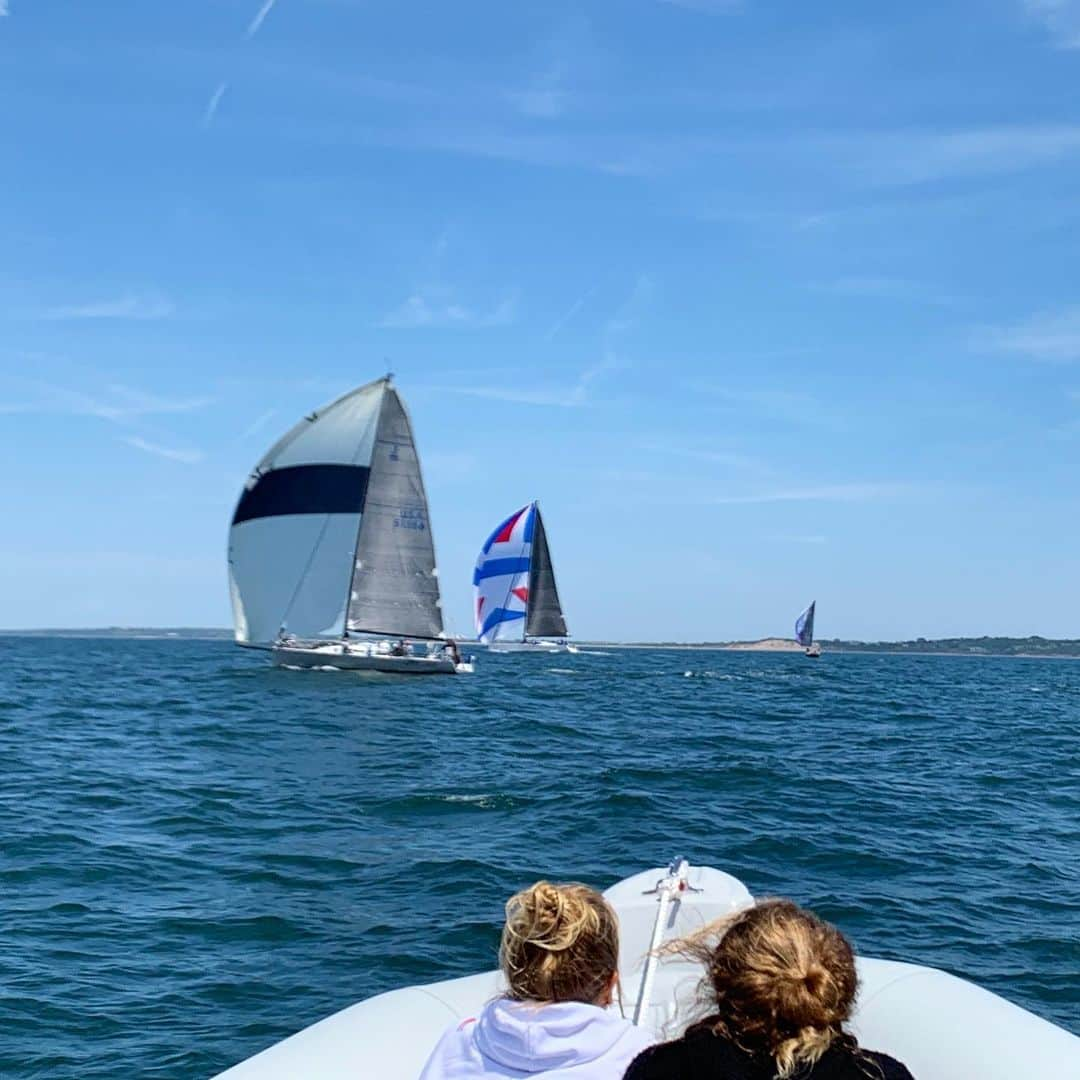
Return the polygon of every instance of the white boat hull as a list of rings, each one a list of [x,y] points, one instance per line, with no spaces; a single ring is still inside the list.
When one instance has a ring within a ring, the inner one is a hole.
[[[527,641],[523,642],[505,641],[497,641],[489,644],[488,648],[490,652],[503,653],[579,653],[578,647],[567,642],[547,641]]]
[[[859,957],[857,962],[860,984],[859,1004],[851,1027],[864,1047],[889,1053],[905,1063],[917,1080],[1016,1080],[1047,1080],[1080,1075],[1080,1038],[971,983],[935,969],[886,960]],[[489,972],[452,980],[391,991],[346,1008],[219,1075],[221,1080],[349,1080],[376,1075],[382,1080],[415,1080],[439,1036],[449,1027],[477,1014],[485,1003],[502,991],[498,972]],[[622,881],[605,894],[619,913],[621,934],[620,971],[625,1015],[633,1017],[657,911],[657,896],[650,890],[667,872],[657,868]],[[669,907],[668,935],[681,936],[750,902],[750,894],[737,879],[708,867],[690,868],[689,884],[700,892],[685,892]],[[643,1021],[660,1038],[676,1037],[691,1017],[701,970],[684,962],[668,959],[659,966]]]
[[[282,645],[273,647],[272,659],[275,666],[290,668],[368,671],[398,674],[466,674],[474,671],[472,662],[465,661],[455,664],[450,657],[443,655],[395,655],[387,649],[359,645],[333,643],[311,647]]]

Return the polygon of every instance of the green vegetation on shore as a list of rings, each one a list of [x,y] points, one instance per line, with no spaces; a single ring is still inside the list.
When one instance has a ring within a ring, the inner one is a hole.
[[[984,636],[976,638],[918,639],[906,641],[887,641],[869,642],[838,639],[817,639],[824,652],[853,653],[1041,657],[1065,657],[1080,658],[1080,639],[1049,639],[1038,636],[1021,638]],[[633,643],[633,647],[709,649],[754,652],[783,652],[802,653],[802,649],[793,640],[776,638],[753,642],[653,642]],[[602,643],[614,646],[619,643]]]
[[[898,642],[867,642],[832,640],[820,640],[823,649],[848,652],[927,653],[940,654],[1018,656],[1080,657],[1080,639],[1048,639],[1038,636],[1022,638],[985,636],[977,638],[954,638],[931,640],[923,638]]]

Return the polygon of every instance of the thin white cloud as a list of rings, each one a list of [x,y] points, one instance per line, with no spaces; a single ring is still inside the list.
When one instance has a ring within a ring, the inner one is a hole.
[[[651,302],[655,291],[654,279],[648,273],[639,273],[629,293],[616,311],[606,323],[605,334],[608,339],[616,335],[623,334],[637,326],[642,314]]]
[[[590,405],[592,386],[602,374],[620,366],[612,356],[606,356],[603,360],[582,370],[573,384],[567,387],[523,388],[472,385],[458,385],[446,387],[445,391],[485,399],[537,406],[575,409]]]
[[[0,0],[0,17],[5,17],[10,14],[8,0]]]
[[[257,34],[268,16],[275,5],[276,0],[265,0],[251,21],[246,32],[246,37],[250,39]]]
[[[593,286],[580,295],[565,313],[552,325],[544,336],[547,341],[551,340],[577,315],[594,292],[597,287]]]
[[[661,0],[661,2],[710,15],[730,15],[739,11],[743,8],[742,0]]]
[[[577,408],[586,404],[584,391],[577,385],[567,390],[553,389],[523,389],[474,386],[446,388],[452,392],[478,398],[502,402],[561,408]]]
[[[460,451],[436,451],[425,453],[424,463],[425,473],[440,476],[444,481],[471,479],[482,464],[476,454]]]
[[[542,168],[581,170],[631,179],[669,175],[700,167],[725,171],[734,158],[750,167],[791,172],[793,184],[802,172],[817,185],[823,175],[848,188],[885,190],[938,180],[982,177],[1050,167],[1080,156],[1080,124],[1006,124],[960,127],[874,127],[857,130],[817,127],[794,132],[720,133],[705,129],[643,135],[629,130],[576,127],[542,128],[491,123],[482,102],[458,108],[462,120],[416,125],[309,124],[284,130],[304,141],[440,153],[505,161]],[[758,208],[744,217],[770,220],[795,229],[819,227],[833,215],[786,213]],[[730,218],[731,210],[708,207],[698,216]]]
[[[657,441],[641,443],[641,449],[646,452],[674,456],[735,469],[759,472],[772,471],[764,463],[755,458],[735,452],[688,447],[681,442],[676,443]]]
[[[567,94],[562,90],[555,87],[544,87],[536,86],[525,91],[510,93],[510,99],[524,116],[548,119],[559,117],[564,113],[567,103]]]
[[[815,283],[812,287],[818,291],[862,297],[899,298],[910,298],[920,293],[919,287],[914,283],[901,279],[868,275],[854,275],[835,279],[830,281]]]
[[[223,98],[228,88],[228,82],[221,82],[214,91],[206,107],[203,117],[203,127],[210,127],[214,120]]]
[[[515,296],[506,297],[495,309],[483,311],[457,304],[432,301],[419,294],[414,294],[396,308],[386,314],[378,324],[380,327],[397,329],[447,327],[478,328],[509,325],[516,318],[517,300]]]
[[[511,92],[508,96],[510,101],[521,114],[527,117],[537,119],[553,119],[562,115],[568,109],[569,95],[565,87],[568,64],[564,56],[560,55],[554,58],[542,72],[535,76],[531,84],[524,90]],[[566,46],[560,46],[560,51],[564,51]]]
[[[639,274],[632,288],[613,316],[606,322],[603,333],[604,347],[602,359],[582,370],[573,384],[566,387],[524,388],[517,387],[461,386],[453,388],[455,392],[477,397],[514,403],[563,408],[580,408],[591,404],[593,384],[605,373],[626,366],[615,350],[614,344],[617,339],[635,326],[643,308],[650,300],[653,290],[653,281],[647,274]],[[548,333],[549,338],[577,311],[593,290],[589,290]]]
[[[883,300],[927,304],[943,307],[954,307],[962,302],[959,298],[934,286],[902,278],[868,275],[852,275],[814,283],[809,286],[814,291],[844,297],[854,297],[860,299]]]
[[[54,307],[44,311],[44,317],[51,320],[115,319],[120,320],[154,320],[166,318],[174,314],[175,308],[172,302],[162,297],[128,294],[117,299]]]
[[[786,502],[863,502],[900,494],[909,489],[902,485],[879,483],[849,483],[763,492],[750,494],[713,497],[707,501],[718,505],[759,504]]]
[[[150,442],[138,436],[131,436],[122,440],[126,444],[149,454],[169,460],[185,464],[196,464],[203,460],[204,455],[200,450],[171,448]]]
[[[1022,0],[1024,8],[1030,16],[1042,22],[1060,48],[1069,49],[1080,49],[1080,0]]]
[[[212,403],[212,399],[167,397],[120,385],[113,385],[94,393],[87,393],[37,380],[14,376],[0,380],[0,388],[7,386],[14,389],[20,400],[0,406],[0,412],[15,412],[37,414],[86,416],[126,425],[147,416],[186,413],[200,409]]]
[[[455,129],[444,127],[387,132],[381,129],[327,129],[324,138],[359,140],[363,144],[409,150],[418,149],[470,157],[507,161],[544,168],[569,168],[620,176],[644,176],[666,171],[679,147],[643,145],[640,139],[605,138],[593,133],[583,136],[561,133],[510,132],[499,130]]]
[[[241,433],[237,441],[243,441],[255,435],[267,425],[277,414],[277,409],[270,409],[261,414],[245,429]]]
[[[920,183],[949,178],[961,178],[1012,172],[1058,163],[1080,153],[1080,125],[1059,124],[1055,125],[1014,125],[987,127],[947,132],[873,133],[857,138],[849,136],[824,136],[816,141],[822,151],[835,153],[842,167],[851,168],[873,183],[884,185]]]
[[[1020,355],[1041,361],[1065,363],[1080,361],[1080,307],[1071,307],[1055,313],[1044,313],[1013,326],[984,329],[976,333],[974,343],[977,348]]]
[[[706,379],[692,379],[682,382],[682,387],[693,394],[705,395],[713,399],[726,411],[748,414],[796,424],[835,425],[838,419],[813,396],[802,392],[764,388],[738,388]]]
[[[199,410],[213,403],[213,399],[206,397],[188,398],[168,397],[118,384],[114,384],[107,389],[113,403],[112,407],[118,415],[124,417],[184,413]]]

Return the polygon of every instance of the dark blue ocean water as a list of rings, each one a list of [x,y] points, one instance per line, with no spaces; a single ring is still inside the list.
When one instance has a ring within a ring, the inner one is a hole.
[[[816,664],[797,655],[638,650],[574,656],[485,656],[474,678],[405,679],[270,670],[264,657],[218,642],[28,639],[0,639],[0,1074],[4,1077],[204,1077],[352,1001],[390,988],[491,967],[504,897],[540,875],[603,885],[679,853],[733,871],[757,894],[790,894],[840,924],[866,953],[925,962],[960,973],[1076,1031],[1080,1026],[1080,663],[1055,661],[828,655]]]

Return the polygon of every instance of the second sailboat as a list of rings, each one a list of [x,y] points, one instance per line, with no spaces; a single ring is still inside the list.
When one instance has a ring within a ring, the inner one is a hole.
[[[578,651],[567,641],[568,632],[557,589],[546,533],[538,504],[533,502],[510,516],[493,531],[482,548],[474,573],[476,630],[478,638],[494,651]]]

